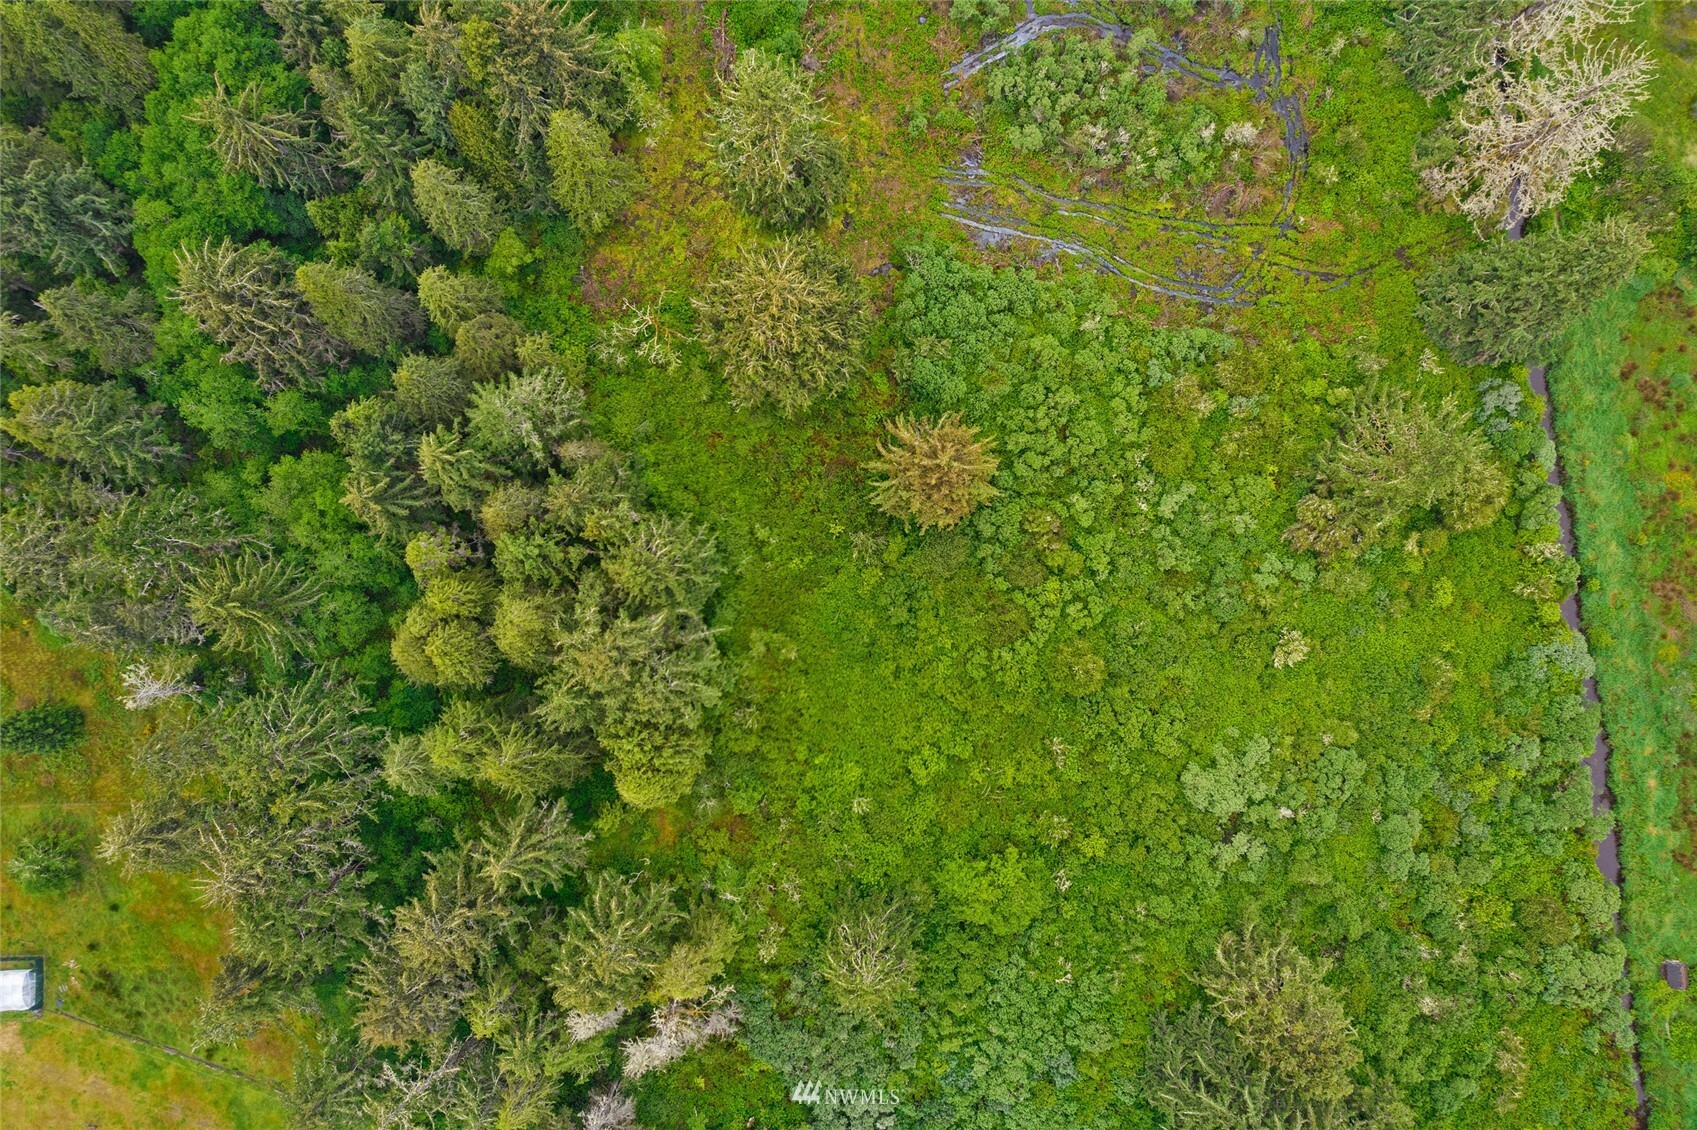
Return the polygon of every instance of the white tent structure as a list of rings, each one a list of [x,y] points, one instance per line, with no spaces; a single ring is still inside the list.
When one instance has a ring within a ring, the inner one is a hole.
[[[0,969],[0,1012],[16,1012],[31,1011],[40,1006],[39,975],[35,968]]]

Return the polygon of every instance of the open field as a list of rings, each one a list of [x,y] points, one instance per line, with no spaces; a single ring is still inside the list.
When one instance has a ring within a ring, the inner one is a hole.
[[[1598,658],[1598,680],[1614,750],[1610,776],[1623,836],[1624,916],[1647,1079],[1658,1102],[1658,1123],[1677,1127],[1697,1105],[1697,1006],[1662,983],[1659,965],[1671,957],[1691,962],[1691,940],[1697,933],[1697,858],[1693,858],[1693,653],[1690,636],[1692,525],[1689,459],[1697,417],[1692,414],[1691,363],[1685,352],[1694,328],[1690,298],[1679,280],[1660,285],[1646,279],[1609,298],[1577,330],[1568,354],[1551,374],[1585,573],[1584,614]]]
[[[269,1039],[250,1048],[202,1054],[239,1070],[267,1075],[273,1082],[256,1084],[186,1062],[140,1040],[187,1050],[192,1022],[224,948],[225,921],[196,904],[186,879],[145,875],[127,880],[108,864],[89,858],[82,881],[65,895],[30,896],[0,872],[0,947],[7,953],[46,957],[46,1015],[0,1020],[0,1119],[7,1125],[43,1127],[268,1127],[284,1125],[284,1107],[270,1088],[288,1072],[288,1049]],[[39,819],[58,814],[85,823],[91,833],[126,804],[129,752],[155,720],[123,710],[108,662],[98,655],[58,643],[13,614],[0,632],[0,670],[7,710],[49,701],[77,704],[88,716],[88,737],[64,771],[44,774],[30,757],[8,757],[0,784],[0,861]],[[57,1014],[60,1010],[138,1038],[133,1041]]]

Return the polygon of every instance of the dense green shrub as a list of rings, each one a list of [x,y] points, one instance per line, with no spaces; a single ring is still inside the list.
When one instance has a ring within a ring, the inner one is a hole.
[[[1014,23],[1019,13],[1019,6],[1016,0],[951,0],[948,17],[968,31],[979,36],[986,36],[1007,31]]]
[[[1169,101],[1164,72],[1143,73],[1144,53],[1154,41],[1154,30],[1143,30],[1122,45],[1111,37],[1070,34],[1041,37],[988,70],[987,93],[991,102],[1009,121],[1007,137],[1015,149],[1029,154],[1052,153],[1084,168],[1121,170],[1130,178],[1164,184],[1198,180],[1214,172],[1224,145],[1217,120],[1203,105]]]
[[[790,59],[799,59],[803,49],[801,26],[808,10],[808,0],[712,0],[707,7],[709,18],[716,24],[722,21],[732,42],[743,50],[756,50]]]
[[[78,744],[84,737],[85,717],[81,708],[68,704],[44,703],[7,714],[0,722],[0,751],[18,754],[54,754]]]
[[[219,81],[238,91],[258,82],[267,111],[291,112],[303,105],[308,87],[305,77],[283,66],[274,27],[257,5],[220,4],[192,6],[181,13],[170,37],[153,56],[158,86],[147,95],[147,120],[140,132],[139,200],[142,215],[135,234],[135,246],[148,267],[148,279],[162,299],[176,276],[173,259],[181,247],[261,235],[280,241],[310,232],[306,219],[283,193],[269,193],[251,175],[227,171],[214,143],[214,131],[198,121],[201,98],[214,93]]]
[[[51,816],[38,819],[34,826],[17,841],[6,865],[7,874],[27,893],[38,896],[61,894],[75,886],[81,879],[87,844],[87,831],[81,824],[65,818]]]
[[[1031,924],[1049,903],[1048,878],[1038,870],[1039,861],[1011,846],[998,854],[992,854],[986,859],[954,859],[945,864],[938,876],[938,886],[960,921],[990,930],[995,935],[1017,934]]]

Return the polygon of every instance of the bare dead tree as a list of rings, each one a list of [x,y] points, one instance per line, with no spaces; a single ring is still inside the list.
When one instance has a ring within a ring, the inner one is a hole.
[[[1614,122],[1645,96],[1655,65],[1640,47],[1617,47],[1604,49],[1585,48],[1545,62],[1545,72],[1501,76],[1500,81],[1478,83],[1466,92],[1452,124],[1458,147],[1453,157],[1424,171],[1425,182],[1436,195],[1453,198],[1481,232],[1492,226],[1507,230],[1559,200],[1574,178],[1596,167],[1599,153],[1612,142]]]

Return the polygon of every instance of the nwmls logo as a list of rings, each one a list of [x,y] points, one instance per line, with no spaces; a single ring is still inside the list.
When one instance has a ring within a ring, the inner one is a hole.
[[[869,1107],[893,1107],[900,1103],[899,1094],[879,1088],[872,1090],[830,1087],[819,1081],[803,1080],[794,1085],[789,1096],[790,1100],[800,1104],[816,1106]]]

